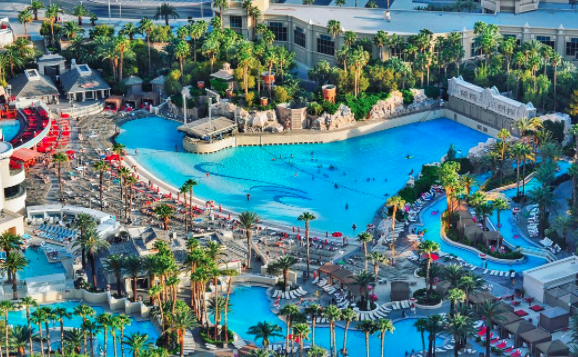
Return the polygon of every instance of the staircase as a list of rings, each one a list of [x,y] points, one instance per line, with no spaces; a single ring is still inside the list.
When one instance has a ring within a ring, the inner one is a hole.
[[[189,329],[185,329],[184,344],[184,354],[185,356],[189,356],[194,354],[196,345],[192,333]]]

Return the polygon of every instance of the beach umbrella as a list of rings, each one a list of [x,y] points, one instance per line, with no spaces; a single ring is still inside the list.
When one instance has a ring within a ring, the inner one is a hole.
[[[75,154],[75,151],[73,150],[68,150],[67,149],[66,154],[71,155]]]
[[[434,261],[440,260],[438,259],[440,258],[438,254],[432,253],[430,254],[425,254],[424,253],[423,258],[429,259],[431,255],[431,259]]]
[[[335,232],[331,234],[333,235],[331,236],[336,237],[341,237],[344,235],[340,232]]]

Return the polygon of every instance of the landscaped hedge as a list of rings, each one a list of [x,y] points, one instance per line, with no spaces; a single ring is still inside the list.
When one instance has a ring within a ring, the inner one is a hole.
[[[432,185],[436,183],[439,179],[439,175],[438,173],[439,169],[437,166],[423,165],[421,172],[421,177],[414,182],[414,187],[407,186],[399,191],[399,195],[407,202],[412,203],[416,201],[420,196],[424,192],[429,191]]]
[[[353,113],[356,120],[360,120],[365,119],[372,108],[379,100],[384,100],[389,97],[389,93],[371,94],[361,93],[356,97],[352,95],[347,95],[345,99],[345,104],[350,108]]]
[[[428,288],[424,288],[422,289],[416,290],[413,295],[414,298],[417,299],[417,303],[421,305],[427,305],[431,306],[436,305],[440,303],[442,299],[442,297],[439,293],[435,291],[431,291],[430,292]]]

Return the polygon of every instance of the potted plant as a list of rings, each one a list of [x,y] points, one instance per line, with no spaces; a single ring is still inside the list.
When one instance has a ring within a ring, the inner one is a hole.
[[[264,107],[268,105],[268,98],[266,97],[262,97],[260,98],[261,106],[263,106]]]
[[[197,82],[197,86],[199,89],[203,89],[205,85],[204,81],[199,81]]]

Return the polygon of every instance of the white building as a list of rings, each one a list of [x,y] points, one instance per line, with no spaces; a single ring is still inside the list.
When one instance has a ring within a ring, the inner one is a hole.
[[[14,42],[14,32],[12,28],[8,19],[9,18],[0,18],[0,48],[4,48],[4,47],[8,46]]]
[[[546,293],[550,290],[575,284],[577,280],[578,268],[578,257],[572,256],[567,258],[552,262],[523,272],[524,279],[523,286],[526,295],[534,297],[540,302],[544,302]]]
[[[20,235],[24,234],[23,221],[23,217],[21,214],[24,210],[25,205],[26,193],[23,183],[25,179],[25,173],[23,169],[15,170],[11,170],[9,165],[10,159],[14,151],[12,145],[7,142],[0,142],[0,234],[7,231]]]

